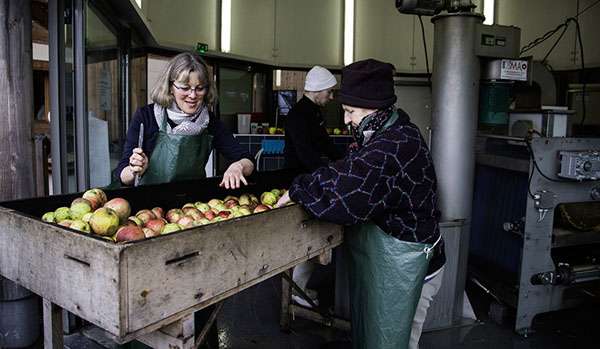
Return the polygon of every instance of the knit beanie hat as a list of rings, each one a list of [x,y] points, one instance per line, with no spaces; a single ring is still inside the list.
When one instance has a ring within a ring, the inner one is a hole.
[[[386,63],[372,59],[368,59],[350,64],[342,69],[342,78],[340,91],[337,98],[340,103],[351,106],[370,109],[382,109],[394,104],[397,98],[395,97],[393,75],[394,66],[390,63]]]
[[[304,90],[307,91],[320,91],[325,90],[334,86],[338,83],[337,82],[333,74],[328,70],[322,67],[318,66],[314,66],[306,75]]]

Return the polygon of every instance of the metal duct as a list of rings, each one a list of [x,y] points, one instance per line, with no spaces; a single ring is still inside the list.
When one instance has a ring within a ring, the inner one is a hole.
[[[469,224],[471,214],[474,171],[474,148],[477,123],[480,73],[480,62],[474,51],[478,42],[476,38],[477,28],[484,18],[482,15],[474,13],[452,13],[439,15],[431,19],[435,25],[434,42],[433,92],[432,131],[432,155],[438,178],[439,204],[443,221],[463,219]]]

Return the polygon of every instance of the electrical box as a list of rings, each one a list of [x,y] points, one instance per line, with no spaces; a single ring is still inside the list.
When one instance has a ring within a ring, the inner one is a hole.
[[[577,180],[598,180],[600,177],[600,151],[596,150],[589,150],[585,151],[560,151],[560,170],[558,176],[563,178]]]
[[[520,52],[520,45],[521,29],[514,26],[492,25],[486,25],[482,24],[478,26],[476,40],[476,55],[483,57],[495,57],[493,58],[503,57],[509,59],[515,59],[519,58]]]

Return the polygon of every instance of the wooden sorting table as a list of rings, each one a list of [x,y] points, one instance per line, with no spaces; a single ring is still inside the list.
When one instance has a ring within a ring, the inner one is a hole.
[[[299,205],[294,205],[261,213],[188,229],[180,232],[130,243],[118,244],[53,224],[45,223],[39,219],[40,208],[30,209],[28,213],[15,209],[47,203],[51,197],[0,203],[0,274],[43,297],[45,348],[62,348],[62,307],[108,332],[116,342],[123,343],[136,339],[156,348],[195,348],[193,313],[222,300],[311,258],[327,254],[342,242],[342,230],[341,226],[312,219]],[[143,188],[130,188],[133,197],[144,200]],[[70,202],[76,195],[55,197],[57,202]]]

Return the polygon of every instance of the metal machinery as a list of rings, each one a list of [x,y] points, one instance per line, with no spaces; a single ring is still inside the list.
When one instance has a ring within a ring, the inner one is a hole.
[[[489,71],[488,66],[497,67],[496,73],[504,72],[503,81],[514,80],[515,76],[522,78],[524,66],[526,75],[527,61],[518,60],[520,41],[520,29],[515,27],[482,25],[484,18],[481,14],[472,12],[474,6],[470,0],[396,0],[396,7],[401,13],[434,16],[434,49],[432,83],[432,95],[433,103],[431,135],[431,150],[438,177],[439,205],[442,222],[440,226],[446,244],[447,260],[442,287],[429,312],[425,327],[430,329],[450,326],[460,322],[463,308],[463,296],[466,277],[469,236],[471,229],[471,219],[475,158],[474,152],[477,126],[481,71]],[[511,78],[510,71],[516,74]]]
[[[597,207],[593,202],[599,200],[600,185],[597,181],[600,176],[600,139],[562,138],[537,137],[529,141],[519,138],[483,136],[478,139],[478,147],[474,197],[473,221],[470,245],[470,271],[474,278],[483,284],[499,301],[517,309],[515,331],[525,335],[530,331],[534,317],[538,314],[579,305],[586,297],[593,296],[595,284],[591,281],[600,279],[599,249],[600,234],[593,226],[585,227],[586,214],[592,213],[591,222],[598,218]],[[574,227],[568,220],[579,222]]]
[[[454,0],[397,0],[396,5],[400,12],[421,15],[432,15],[435,28],[433,84],[432,152],[438,176],[442,219],[446,222],[463,221],[459,237],[445,233],[450,265],[458,268],[450,275],[444,275],[444,284],[430,312],[434,314],[450,307],[444,293],[452,286],[455,296],[464,285],[467,253],[469,257],[469,269],[475,280],[500,301],[516,308],[517,315],[515,329],[522,334],[528,333],[537,314],[569,307],[581,303],[583,297],[594,295],[593,281],[600,278],[600,266],[598,262],[600,237],[595,219],[585,228],[581,221],[600,216],[594,202],[600,199],[600,139],[559,138],[555,135],[568,135],[568,111],[538,112],[527,116],[540,136],[527,140],[522,137],[507,137],[508,128],[507,103],[497,109],[489,108],[492,101],[504,100],[512,86],[511,80],[535,82],[540,91],[538,104],[555,104],[555,88],[552,77],[528,60],[518,60],[520,32],[518,28],[482,25],[483,16],[471,12],[471,1]],[[479,115],[479,130],[492,135],[477,136],[478,102],[480,95],[485,115]],[[565,225],[570,220],[576,224]]]

